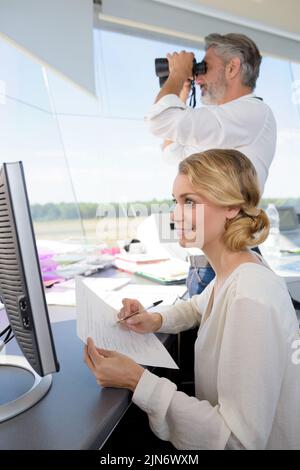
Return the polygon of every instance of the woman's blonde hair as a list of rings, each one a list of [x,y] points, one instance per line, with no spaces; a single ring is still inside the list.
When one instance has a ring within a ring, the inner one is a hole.
[[[191,155],[179,164],[179,173],[187,175],[196,192],[218,206],[233,208],[240,208],[239,213],[232,219],[227,219],[223,239],[227,248],[233,251],[240,251],[247,247],[257,246],[267,238],[269,231],[269,220],[264,211],[258,207],[260,200],[260,192],[256,170],[249,159],[239,151],[231,149],[212,149],[203,152]]]

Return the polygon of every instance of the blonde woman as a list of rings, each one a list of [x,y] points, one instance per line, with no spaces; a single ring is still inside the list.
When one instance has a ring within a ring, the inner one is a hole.
[[[134,391],[132,401],[148,414],[150,427],[159,438],[170,442],[178,449],[300,449],[300,366],[295,355],[295,348],[299,346],[299,329],[297,319],[285,283],[249,248],[263,242],[268,234],[268,220],[263,210],[258,208],[260,197],[256,172],[250,160],[238,151],[215,149],[192,155],[180,163],[173,189],[175,201],[174,220],[180,234],[180,243],[184,246],[202,238],[202,249],[216,273],[216,277],[202,293],[159,314],[143,312],[125,321],[128,328],[139,333],[156,332],[176,333],[199,326],[195,349],[195,398],[176,390],[176,385],[167,379],[158,377],[120,353],[98,349],[90,338],[85,351],[85,361],[95,375],[98,383],[105,387],[122,387]],[[125,299],[118,317],[123,318],[142,307],[137,300]],[[203,223],[196,217],[198,208],[203,208]]]

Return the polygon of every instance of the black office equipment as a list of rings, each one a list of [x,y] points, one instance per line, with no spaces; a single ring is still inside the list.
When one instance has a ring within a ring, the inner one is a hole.
[[[278,206],[277,209],[279,214],[280,222],[280,230],[279,245],[281,250],[291,250],[295,249],[300,248],[300,227],[297,214],[295,208],[292,206]]]
[[[32,406],[46,394],[51,386],[52,380],[51,373],[59,371],[59,365],[57,361],[47,309],[42,281],[28,199],[22,162],[4,163],[0,171],[0,299],[4,303],[10,326],[5,329],[6,336],[2,335],[4,342],[10,339],[9,332],[14,335],[25,357],[0,355],[0,383],[3,376],[7,377],[7,370],[12,381],[18,368],[24,369],[34,376],[34,382],[31,388],[19,397],[0,405],[0,422],[10,418],[24,411]]]

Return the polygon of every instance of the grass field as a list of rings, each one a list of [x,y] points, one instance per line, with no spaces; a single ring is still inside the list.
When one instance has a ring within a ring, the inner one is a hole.
[[[98,243],[103,242],[110,246],[115,245],[117,240],[129,240],[136,237],[136,231],[137,227],[144,219],[143,217],[129,218],[123,218],[115,219],[111,218],[97,219],[87,219],[83,220],[84,234],[79,220],[65,220],[38,222],[34,222],[34,226],[36,238],[41,240],[45,239],[54,240],[76,240],[81,239],[84,235],[89,243]]]

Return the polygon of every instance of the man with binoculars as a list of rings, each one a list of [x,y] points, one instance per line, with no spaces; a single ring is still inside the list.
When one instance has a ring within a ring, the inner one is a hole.
[[[194,54],[184,51],[167,55],[168,65],[167,77],[152,107],[146,117],[152,133],[164,139],[162,147],[165,159],[176,164],[191,154],[214,148],[234,148],[245,154],[253,163],[257,172],[262,194],[269,168],[274,156],[276,144],[276,123],[271,109],[254,92],[262,58],[255,43],[245,35],[232,33],[227,35],[211,34],[205,37],[205,58],[201,63],[195,64]],[[199,294],[214,277],[214,272],[203,257],[191,257],[191,268],[187,283],[190,295]],[[202,107],[194,108],[185,105],[190,92],[192,80],[200,86]]]

